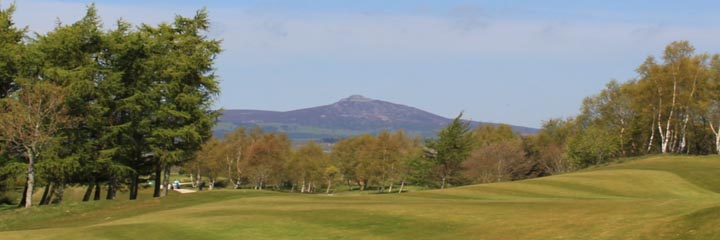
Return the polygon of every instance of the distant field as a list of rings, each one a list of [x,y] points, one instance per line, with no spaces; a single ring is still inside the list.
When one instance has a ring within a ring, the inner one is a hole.
[[[335,195],[303,195],[263,191],[227,190],[181,195],[175,194],[163,199],[112,202],[104,201],[83,203],[71,202],[58,206],[0,212],[0,239],[314,239],[720,239],[720,156],[702,157],[652,157],[565,175],[515,182],[471,186],[448,189],[399,194]]]

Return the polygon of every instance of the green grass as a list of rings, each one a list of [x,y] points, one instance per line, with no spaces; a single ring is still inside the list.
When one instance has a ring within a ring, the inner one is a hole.
[[[227,190],[180,195],[173,194],[165,198],[128,201],[69,202],[61,205],[0,212],[0,239],[285,239],[720,239],[720,157],[674,157],[656,156],[564,175],[514,182],[481,185],[399,194],[370,194],[304,195],[263,191]]]

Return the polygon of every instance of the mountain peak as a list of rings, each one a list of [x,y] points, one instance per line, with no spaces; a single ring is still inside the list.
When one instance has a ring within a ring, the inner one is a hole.
[[[374,134],[384,130],[395,130],[402,129],[411,135],[417,135],[425,137],[435,137],[437,132],[454,120],[446,118],[412,107],[385,101],[368,98],[361,95],[352,95],[332,104],[282,112],[250,110],[226,110],[219,119],[226,126],[232,126],[232,128],[220,131],[216,130],[216,134],[220,135],[225,131],[231,131],[233,127],[244,126],[248,127],[261,126],[270,131],[287,132],[290,138],[297,139],[337,139],[369,133]],[[538,130],[529,128],[515,127],[516,132],[532,133]],[[472,122],[473,126],[487,123]]]
[[[375,101],[372,99],[368,98],[361,95],[352,95],[350,96],[342,99],[338,102],[366,102]]]

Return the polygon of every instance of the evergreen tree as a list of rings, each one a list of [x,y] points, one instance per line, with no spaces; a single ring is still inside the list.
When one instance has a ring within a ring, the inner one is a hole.
[[[74,173],[81,182],[88,185],[88,192],[94,189],[105,172],[105,167],[103,163],[97,161],[103,132],[102,127],[104,123],[102,115],[105,110],[100,101],[101,93],[98,88],[107,78],[107,74],[104,70],[101,53],[104,51],[102,25],[94,5],[90,5],[87,9],[85,16],[77,22],[67,25],[58,24],[55,29],[44,35],[39,35],[35,41],[31,42],[30,47],[33,65],[38,67],[38,72],[27,72],[27,78],[48,80],[67,89],[67,98],[65,103],[69,111],[69,115],[78,120],[76,127],[71,129],[64,129],[61,133],[63,137],[63,148],[56,151],[60,158],[67,159],[67,163],[79,162],[83,167],[80,172]],[[59,177],[58,189],[62,190],[69,176]]]
[[[11,4],[7,9],[0,9],[0,99],[4,98],[17,89],[17,79],[22,67],[22,54],[25,47],[23,40],[25,36],[26,29],[21,29],[16,27],[13,20],[13,16],[15,9],[15,4]],[[9,190],[13,181],[7,180],[11,177],[17,174],[21,163],[16,156],[6,149],[7,146],[0,145],[0,193]],[[0,203],[4,197],[0,194]],[[4,133],[0,132],[0,137]]]
[[[22,52],[24,45],[22,41],[25,35],[25,29],[18,29],[14,24],[12,16],[15,10],[15,5],[11,4],[7,9],[0,9],[0,98],[4,98],[17,88],[16,79],[22,67],[21,58]]]
[[[468,158],[473,145],[473,140],[470,131],[469,123],[462,120],[462,112],[447,126],[438,132],[438,138],[428,141],[426,145],[430,150],[431,154],[428,156],[433,162],[435,166],[437,174],[441,181],[440,188],[445,188],[449,181],[455,178],[462,166],[462,162]]]
[[[214,125],[219,114],[219,110],[212,110],[214,99],[220,91],[213,67],[215,56],[220,53],[219,41],[206,39],[202,32],[209,30],[209,21],[206,10],[199,10],[193,18],[177,17],[172,25],[161,24],[157,27],[144,26],[141,31],[145,34],[149,52],[146,63],[147,69],[146,73],[151,82],[151,97],[157,106],[150,116],[152,121],[152,129],[148,141],[151,148],[156,171],[156,181],[160,183],[160,169],[164,169],[166,176],[169,172],[170,167],[189,160],[205,141],[211,137],[212,133],[211,129]],[[167,176],[163,183],[168,184]],[[159,196],[156,188],[155,197]]]

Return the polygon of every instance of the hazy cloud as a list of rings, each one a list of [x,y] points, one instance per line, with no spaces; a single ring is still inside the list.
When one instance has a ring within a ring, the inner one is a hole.
[[[474,4],[466,3],[455,7],[450,11],[449,15],[452,19],[452,27],[462,32],[472,31],[480,29],[485,29],[490,25],[488,21],[489,17],[483,10],[480,6]]]
[[[649,26],[641,26],[631,30],[630,35],[641,38],[645,39],[649,38],[653,38],[658,36],[663,33],[663,26],[659,25],[653,25]]]

